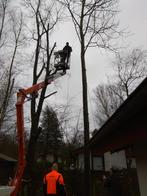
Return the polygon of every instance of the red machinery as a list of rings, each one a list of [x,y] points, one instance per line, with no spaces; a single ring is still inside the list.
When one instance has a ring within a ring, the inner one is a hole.
[[[18,164],[15,176],[12,182],[12,186],[14,186],[15,187],[13,193],[12,191],[11,196],[17,196],[17,194],[20,188],[23,175],[24,169],[26,164],[25,155],[25,151],[24,132],[24,121],[23,106],[25,99],[29,94],[32,95],[33,93],[37,93],[40,89],[44,88],[46,85],[51,84],[51,82],[60,77],[64,75],[66,73],[57,73],[49,76],[46,81],[44,81],[38,84],[36,84],[29,88],[25,89],[20,89],[18,93],[17,94],[16,112],[17,120],[17,128],[18,146]]]

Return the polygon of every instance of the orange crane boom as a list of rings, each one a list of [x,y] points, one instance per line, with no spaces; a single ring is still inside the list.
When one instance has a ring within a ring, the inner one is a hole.
[[[58,73],[50,75],[45,81],[44,81],[34,85],[33,86],[26,89],[20,89],[18,93],[17,94],[16,113],[17,121],[17,130],[18,148],[18,163],[16,173],[11,185],[15,187],[13,191],[10,195],[13,196],[17,196],[18,193],[20,189],[24,171],[26,163],[25,156],[25,149],[24,132],[25,132],[24,125],[24,120],[23,105],[26,98],[28,94],[33,95],[31,94],[36,93],[41,89],[43,89],[46,85],[50,84],[56,79],[66,74],[64,73]]]

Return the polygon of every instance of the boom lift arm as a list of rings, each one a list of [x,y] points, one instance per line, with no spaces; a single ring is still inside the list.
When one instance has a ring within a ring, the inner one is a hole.
[[[51,84],[54,80],[66,74],[64,73],[58,73],[50,75],[45,81],[44,81],[40,83],[36,84],[29,88],[25,89],[20,89],[18,93],[17,94],[16,112],[17,122],[17,130],[18,148],[18,163],[16,173],[11,185],[15,187],[12,193],[11,192],[11,196],[17,196],[18,192],[20,188],[23,175],[26,163],[25,156],[25,151],[24,132],[24,121],[23,106],[25,99],[29,94],[32,95],[33,93],[37,93],[40,89],[42,89],[47,85]]]

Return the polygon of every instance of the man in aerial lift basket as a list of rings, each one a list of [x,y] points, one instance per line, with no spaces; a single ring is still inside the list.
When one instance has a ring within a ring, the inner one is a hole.
[[[66,44],[63,49],[64,50],[60,50],[54,53],[55,57],[55,65],[56,71],[61,70],[63,70],[63,73],[66,73],[66,70],[69,69],[70,69],[70,65],[69,63],[70,57],[72,50],[71,46],[69,46],[69,42],[66,42]]]

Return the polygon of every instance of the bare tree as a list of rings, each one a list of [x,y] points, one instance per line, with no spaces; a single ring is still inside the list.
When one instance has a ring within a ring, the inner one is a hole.
[[[31,41],[32,45],[36,45],[35,46],[33,57],[33,85],[37,84],[40,80],[40,79],[46,81],[47,77],[49,76],[51,72],[53,67],[52,66],[51,60],[53,53],[54,49],[56,45],[51,46],[50,41],[50,36],[55,26],[59,20],[60,18],[60,10],[61,9],[56,6],[56,2],[52,0],[50,1],[41,0],[33,1],[35,0],[30,0],[25,3],[26,8],[29,12],[29,17],[30,15],[28,30],[32,37]],[[28,146],[27,155],[26,175],[30,177],[32,180],[32,184],[33,182],[33,176],[34,178],[32,164],[34,164],[35,158],[35,154],[37,141],[41,130],[39,126],[39,122],[44,101],[46,97],[47,85],[46,87],[41,90],[40,89],[40,94],[38,98],[34,95],[31,101],[31,120],[30,137]],[[32,195],[36,188],[32,186],[29,194]]]
[[[19,47],[23,40],[21,40],[21,33],[23,24],[23,20],[22,13],[20,12],[18,13],[15,9],[15,14],[13,11],[9,12],[9,23],[10,27],[9,28],[10,32],[8,38],[7,36],[7,40],[9,40],[9,44],[7,45],[1,45],[1,51],[3,48],[3,52],[2,53],[5,58],[1,59],[2,66],[0,70],[0,76],[2,80],[2,84],[0,90],[2,93],[0,97],[0,129],[5,119],[10,117],[9,115],[13,108],[13,112],[14,111],[14,107],[11,107],[10,106],[10,102],[12,99],[13,93],[14,93],[13,89],[14,89],[15,71],[15,60],[17,56],[17,52]],[[1,30],[1,34],[3,31],[4,30]],[[4,29],[4,25],[3,23],[3,27]]]
[[[84,1],[79,0],[75,1],[65,0],[59,0],[59,2],[66,6],[71,16],[75,29],[76,32],[80,42],[81,48],[81,61],[82,73],[83,95],[83,108],[84,130],[84,138],[85,150],[84,154],[85,174],[85,184],[87,185],[85,191],[85,195],[90,195],[90,159],[88,150],[86,147],[86,145],[89,140],[89,121],[88,110],[87,89],[86,63],[85,58],[87,49],[90,47],[94,47],[96,46],[100,48],[108,49],[112,49],[111,40],[115,38],[119,34],[117,30],[119,24],[115,22],[115,16],[117,12],[117,0],[97,0],[93,1],[89,0],[82,0]]]
[[[106,84],[98,85],[95,90],[95,95],[96,113],[96,117],[98,120],[98,124],[99,126],[103,125],[106,121],[116,110],[124,101],[136,87],[146,76],[147,70],[146,66],[147,62],[147,55],[146,51],[139,49],[133,49],[133,50],[129,52],[124,54],[122,51],[121,55],[117,55],[113,63],[114,65],[114,70],[115,72],[114,77],[114,81],[113,81],[109,79],[109,84]]]
[[[14,158],[17,158],[17,144],[16,139],[15,141],[13,137],[11,137],[11,135],[3,133],[2,131],[0,134],[0,153],[1,153],[5,154]]]
[[[84,145],[84,138],[82,128],[83,130],[83,123],[81,123],[81,108],[78,114],[79,115],[72,116],[71,119],[68,119],[70,124],[70,126],[67,127],[67,131],[65,132],[66,140],[65,142],[70,145],[74,148],[76,148],[80,147]],[[71,120],[73,120],[73,121],[77,123],[75,124],[71,125]],[[69,113],[68,115],[69,117],[71,113]],[[65,122],[66,124],[66,121]]]
[[[130,51],[127,52],[129,53],[124,53],[123,55],[123,51],[120,56],[120,54],[116,56],[116,59],[114,63],[114,70],[116,70],[116,78],[119,88],[120,86],[121,91],[116,92],[116,91],[117,90],[113,89],[116,94],[122,99],[125,100],[134,89],[142,80],[142,79],[146,77],[147,70],[146,66],[147,62],[147,51],[137,48]],[[120,92],[121,94],[118,93]],[[117,88],[118,90],[118,87]]]
[[[2,47],[5,42],[5,38],[6,36],[4,32],[5,32],[5,25],[6,13],[8,5],[8,0],[2,0],[0,3],[0,49]]]
[[[98,126],[102,126],[106,121],[120,105],[122,102],[122,100],[115,94],[113,89],[116,87],[112,84],[100,84],[102,85],[98,85],[94,91],[95,97],[94,99],[96,107],[95,115],[98,122],[97,121]]]
[[[84,143],[84,137],[82,129],[79,129],[81,128],[76,126],[75,129],[73,126],[71,133],[70,131],[70,136],[68,136],[68,138],[67,143],[71,145],[72,145],[73,149],[76,149],[80,147],[83,147]]]

